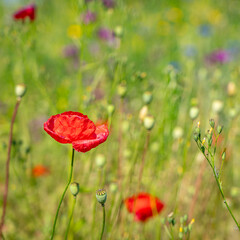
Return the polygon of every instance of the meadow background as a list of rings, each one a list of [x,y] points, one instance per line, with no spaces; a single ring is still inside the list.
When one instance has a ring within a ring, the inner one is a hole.
[[[238,1],[188,0],[117,0],[110,8],[101,1],[65,0],[50,1],[42,0],[35,1],[37,13],[34,21],[15,21],[12,16],[18,9],[33,2],[16,0],[5,0],[0,3],[0,142],[0,205],[2,205],[9,129],[16,98],[14,91],[16,84],[25,83],[28,90],[20,105],[14,129],[10,169],[9,197],[4,232],[5,238],[10,240],[49,239],[56,210],[61,194],[67,182],[72,146],[58,143],[43,130],[43,124],[50,116],[67,111],[76,111],[86,114],[94,122],[109,122],[110,134],[106,142],[86,153],[75,153],[74,180],[81,184],[68,239],[99,239],[102,221],[102,210],[95,197],[95,190],[104,187],[109,195],[106,204],[106,227],[103,239],[204,239],[208,240],[239,239],[239,233],[221,198],[210,167],[198,149],[192,135],[193,130],[200,120],[203,133],[210,129],[209,119],[214,118],[216,123],[225,126],[217,145],[216,167],[220,168],[222,151],[226,147],[226,158],[222,175],[223,189],[236,218],[240,220],[240,178],[239,145],[240,139],[239,116],[239,88],[240,14]],[[150,193],[163,201],[165,206],[160,214],[143,223],[134,221],[134,216],[128,212],[122,200],[140,191]],[[62,207],[56,229],[55,240],[64,238],[74,196],[68,191]],[[145,104],[142,96],[151,91],[154,100],[148,105],[148,112],[155,118],[155,125],[150,132],[144,128],[139,112]],[[179,236],[183,224],[182,218],[187,213],[189,222],[193,219],[191,234]],[[41,176],[34,176],[32,169],[41,164],[50,171]],[[138,187],[138,179],[143,154],[145,154],[145,164],[140,189]],[[86,20],[86,11],[94,12],[95,19]],[[168,222],[171,211],[176,221],[174,227]],[[106,160],[105,166],[99,166],[99,157]],[[112,105],[116,110],[111,113]],[[126,89],[126,95],[121,96]]]

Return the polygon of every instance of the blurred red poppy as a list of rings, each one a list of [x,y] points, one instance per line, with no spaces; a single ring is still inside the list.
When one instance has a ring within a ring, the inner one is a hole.
[[[14,13],[13,18],[16,20],[24,20],[28,17],[31,21],[34,21],[36,16],[36,7],[33,3],[32,5],[29,5],[22,8],[16,12]]]
[[[76,151],[82,152],[86,152],[96,147],[100,144],[106,141],[109,134],[108,128],[105,124],[97,126],[90,120],[89,120],[87,116],[81,113],[69,111],[64,113],[52,116],[44,124],[44,130],[52,137],[57,141],[61,143],[71,143],[73,147]]]
[[[150,218],[160,213],[162,210],[164,206],[164,202],[163,204],[158,198],[151,195],[147,193],[139,193],[139,194],[135,196],[135,195],[126,199],[125,200],[125,205],[129,212],[134,214],[135,216],[135,220],[138,221],[144,222]]]
[[[42,165],[36,165],[32,170],[32,176],[35,177],[39,177],[44,176],[50,173],[50,170],[46,167]]]

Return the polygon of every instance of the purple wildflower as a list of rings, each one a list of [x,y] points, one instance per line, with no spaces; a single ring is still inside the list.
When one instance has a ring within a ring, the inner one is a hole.
[[[215,51],[210,54],[206,57],[206,61],[211,64],[221,63],[221,64],[229,62],[231,59],[231,55],[229,51],[225,50],[218,50],[216,51]]]
[[[63,50],[63,56],[67,58],[70,58],[74,68],[77,69],[79,66],[79,51],[78,47],[72,44],[73,45],[67,45]]]
[[[100,28],[98,31],[98,37],[102,40],[110,42],[114,41],[115,37],[113,31],[110,30],[106,28]]]
[[[86,25],[96,21],[96,13],[89,11],[87,11],[83,16],[83,21],[85,25],[86,23]]]
[[[107,8],[114,8],[115,4],[114,0],[102,0],[103,5]]]
[[[64,57],[69,58],[73,58],[78,57],[79,53],[79,50],[77,46],[73,45],[68,45],[64,47],[63,52]]]

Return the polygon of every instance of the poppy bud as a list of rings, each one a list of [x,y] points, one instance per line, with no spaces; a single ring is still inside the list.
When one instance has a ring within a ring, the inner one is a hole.
[[[17,97],[22,98],[25,94],[27,89],[25,84],[21,83],[23,84],[17,84],[15,88],[15,93]]]
[[[153,117],[154,116],[146,116],[143,121],[144,127],[148,130],[150,130],[154,127],[155,121]]]
[[[227,92],[228,96],[232,97],[233,96],[236,94],[236,86],[234,82],[229,82],[227,86]]]
[[[79,192],[79,184],[76,182],[74,182],[70,184],[70,190],[73,196],[76,197]]]
[[[96,195],[97,201],[101,204],[102,204],[103,207],[107,199],[107,194],[105,190],[104,189],[100,189],[96,191]]]
[[[215,113],[219,114],[223,109],[223,102],[219,100],[215,100],[214,102],[213,100],[212,107],[212,111]]]
[[[172,134],[174,139],[181,139],[183,136],[183,129],[181,127],[177,126],[178,127],[175,127]]]
[[[139,113],[139,117],[140,121],[143,121],[146,116],[147,116],[148,112],[148,108],[146,105],[142,107]]]
[[[117,89],[118,93],[118,95],[122,98],[124,98],[126,94],[127,89],[125,85],[121,84],[120,84]]]
[[[110,114],[110,116],[114,113],[115,109],[114,105],[110,104],[107,106],[107,111],[109,116]]]
[[[214,129],[215,125],[215,123],[214,119],[210,119],[209,122],[210,126]]]
[[[106,159],[104,155],[102,154],[97,154],[97,155],[95,159],[96,165],[100,168],[104,167],[105,163],[106,163]]]
[[[122,26],[117,26],[114,30],[114,34],[116,37],[121,38],[123,35],[123,30]]]
[[[153,98],[153,96],[151,92],[149,91],[147,91],[143,94],[142,99],[143,97],[143,102],[146,104],[150,104]]]
[[[191,107],[189,113],[190,118],[193,120],[194,120],[198,117],[199,113],[199,108],[197,107]]]
[[[223,129],[223,126],[219,125],[218,127],[217,125],[217,130],[218,134],[222,134],[221,133]]]

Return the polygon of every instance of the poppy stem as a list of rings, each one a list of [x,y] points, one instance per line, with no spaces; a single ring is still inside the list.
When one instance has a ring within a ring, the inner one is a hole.
[[[102,228],[102,229],[100,237],[100,240],[102,240],[105,226],[105,206],[106,205],[102,204],[103,214]]]
[[[69,179],[67,184],[62,195],[59,203],[58,208],[56,213],[54,222],[51,236],[51,240],[53,240],[55,231],[56,224],[60,208],[66,192],[71,182],[72,178],[73,169],[74,157],[74,152],[75,152],[73,148],[72,153],[71,166],[70,170]]]
[[[17,100],[13,114],[10,127],[9,140],[8,144],[8,148],[6,164],[6,168],[5,183],[5,187],[3,197],[3,201],[2,214],[0,226],[0,236],[3,236],[2,233],[3,228],[5,219],[7,203],[8,194],[9,178],[9,171],[11,154],[12,140],[13,132],[13,128],[15,120],[20,103],[22,98],[20,96]]]
[[[76,197],[74,197],[73,206],[72,205],[71,215],[70,215],[68,224],[65,236],[65,240],[67,240],[68,235],[71,223],[71,222],[73,215],[76,202]]]

